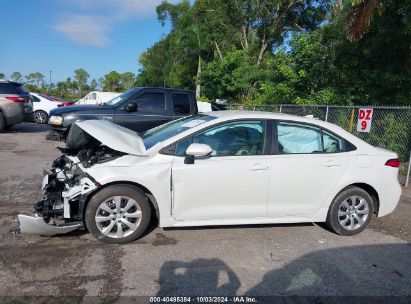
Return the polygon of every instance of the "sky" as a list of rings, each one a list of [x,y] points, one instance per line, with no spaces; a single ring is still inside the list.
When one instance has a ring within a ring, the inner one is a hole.
[[[90,79],[96,79],[113,70],[122,73],[128,71],[138,74],[138,58],[141,53],[156,42],[170,30],[168,26],[163,27],[156,17],[155,8],[162,0],[0,0],[1,13],[0,32],[0,73],[4,73],[8,78],[15,70],[25,75],[32,72],[39,72],[46,76],[46,80],[49,81],[49,71],[52,70],[52,82],[65,80],[69,76],[73,77],[75,68],[85,68],[90,73]],[[174,0],[168,2],[178,2]]]

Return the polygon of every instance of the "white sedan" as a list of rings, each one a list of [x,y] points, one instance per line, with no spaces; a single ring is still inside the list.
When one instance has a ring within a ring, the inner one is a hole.
[[[380,217],[392,212],[399,201],[401,190],[397,177],[400,163],[395,153],[374,147],[333,124],[313,119],[274,113],[235,111],[221,111],[208,114],[199,114],[174,121],[150,130],[141,135],[104,120],[93,120],[76,123],[68,135],[66,153],[54,162],[52,170],[45,177],[43,183],[44,199],[35,205],[36,216],[19,215],[21,232],[51,235],[79,229],[88,229],[97,239],[107,243],[125,243],[138,239],[144,233],[153,217],[157,217],[160,227],[314,222],[326,222],[330,229],[341,235],[355,235],[365,228],[374,214]]]
[[[31,98],[32,104],[33,102],[33,107],[34,121],[39,124],[44,124],[48,122],[49,114],[51,110],[60,107],[64,106],[64,102],[58,101],[57,101],[46,95],[38,93],[30,92]]]

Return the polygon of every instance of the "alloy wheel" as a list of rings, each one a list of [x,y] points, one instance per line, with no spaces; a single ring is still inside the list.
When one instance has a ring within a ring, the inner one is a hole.
[[[97,227],[103,235],[113,238],[123,238],[128,236],[137,230],[141,222],[142,216],[142,212],[138,203],[134,200],[128,197],[122,196],[114,196],[101,203],[96,212],[95,219]]]
[[[45,112],[39,111],[40,112],[35,112],[34,117],[36,122],[40,124],[46,123],[47,121],[47,114]]]
[[[369,207],[368,203],[366,199],[360,196],[353,195],[349,197],[342,201],[338,209],[338,220],[340,225],[345,229],[350,231],[355,230],[359,228],[366,222],[369,215]]]

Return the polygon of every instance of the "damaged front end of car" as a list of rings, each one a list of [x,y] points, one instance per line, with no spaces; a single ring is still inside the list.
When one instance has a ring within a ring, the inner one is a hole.
[[[82,208],[88,193],[92,192],[98,185],[95,180],[86,173],[75,163],[73,159],[66,154],[64,154],[54,161],[50,171],[44,171],[44,176],[42,184],[43,198],[34,205],[34,216],[19,215],[18,220],[21,233],[28,234],[53,235],[62,233],[66,233],[78,229],[84,229]]]
[[[43,198],[34,205],[34,216],[18,215],[19,232],[23,234],[37,234],[47,236],[67,233],[79,229],[85,229],[84,220],[84,212],[88,198],[101,185],[86,171],[94,165],[107,163],[120,157],[132,153],[142,155],[144,144],[141,148],[141,138],[135,133],[129,130],[125,130],[118,126],[107,125],[108,122],[96,121],[85,121],[78,125],[73,125],[66,142],[68,148],[59,148],[64,153],[53,162],[51,170],[43,172],[44,176],[42,184]],[[140,151],[136,151],[140,147]]]

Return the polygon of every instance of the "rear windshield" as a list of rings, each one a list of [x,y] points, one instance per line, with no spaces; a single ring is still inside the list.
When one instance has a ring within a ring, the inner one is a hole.
[[[188,117],[171,122],[149,130],[141,135],[146,149],[149,149],[159,142],[166,140],[196,126],[197,126],[211,120],[216,119],[216,117],[209,115],[197,114]]]
[[[9,83],[8,82],[4,83],[0,83],[0,94],[18,94],[13,83]]]

